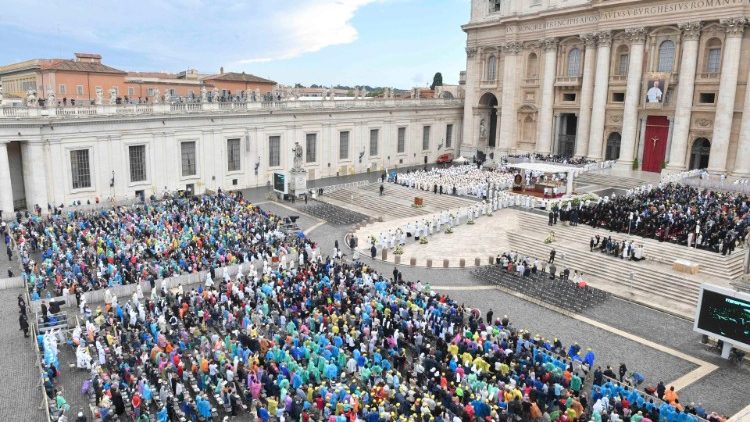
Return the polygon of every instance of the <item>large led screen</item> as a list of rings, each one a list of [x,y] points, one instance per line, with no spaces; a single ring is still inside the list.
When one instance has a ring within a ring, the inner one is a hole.
[[[740,343],[750,348],[750,299],[745,299],[746,295],[726,289],[717,289],[704,285],[701,294],[697,319],[695,325],[696,330],[705,334],[714,335],[726,341],[733,343]]]

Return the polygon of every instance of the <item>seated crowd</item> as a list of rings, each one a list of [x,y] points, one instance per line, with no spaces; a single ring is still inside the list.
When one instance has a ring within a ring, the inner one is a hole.
[[[580,222],[595,227],[600,227],[619,232],[632,234],[704,249],[725,254],[731,254],[737,244],[745,240],[750,222],[750,204],[747,195],[724,192],[701,190],[688,186],[670,183],[650,190],[622,196],[613,196],[597,203],[581,207],[578,213]]]
[[[471,163],[444,168],[434,168],[428,171],[422,170],[409,171],[397,174],[394,182],[403,186],[425,191],[431,191],[435,193],[465,196],[474,196],[478,198],[486,198],[490,192],[504,190],[512,187],[514,174],[508,172],[504,169],[490,170],[481,169]]]
[[[71,284],[83,281],[69,267],[77,263],[74,250],[86,249],[96,261],[93,266],[109,281],[117,270],[132,268],[138,287],[132,297],[119,300],[107,291],[105,306],[92,309],[84,300],[79,304],[84,325],[74,330],[70,344],[75,350],[77,366],[90,372],[80,391],[91,396],[98,415],[104,422],[126,414],[134,420],[221,420],[223,416],[239,415],[242,420],[279,421],[379,422],[384,421],[616,421],[626,410],[643,412],[645,422],[674,414],[691,421],[676,404],[654,408],[631,398],[632,390],[618,385],[595,388],[590,401],[582,385],[596,358],[575,343],[566,349],[558,339],[547,340],[515,327],[507,317],[494,319],[491,310],[483,319],[480,313],[416,283],[406,282],[397,270],[390,280],[361,263],[321,257],[317,244],[303,237],[284,236],[278,228],[280,219],[246,203],[240,196],[221,194],[143,207],[143,215],[163,215],[157,222],[141,224],[137,213],[112,210],[91,217],[102,217],[95,225],[81,215],[66,225],[62,220],[33,221],[28,229],[17,228],[25,241],[24,230],[48,229],[57,236],[35,236],[38,250],[52,249],[58,262],[48,274],[28,264],[28,274],[52,276],[58,268],[70,274]],[[44,387],[57,417],[71,411],[58,385],[58,343],[53,332],[37,336],[42,352]],[[168,273],[144,274],[137,264],[154,269],[173,264],[174,272],[208,270],[205,282],[193,287],[154,288],[147,294],[149,282]],[[225,268],[218,278],[214,264],[243,263],[235,278]],[[159,225],[170,226],[171,248],[160,246]],[[139,246],[156,249],[149,255],[136,255]],[[75,249],[77,241],[91,246]],[[66,243],[64,251],[52,240]],[[226,216],[224,206],[235,212]]]
[[[484,320],[475,312],[443,296],[396,278],[389,281],[360,263],[352,265],[302,252],[299,268],[270,268],[214,283],[212,277],[196,289],[153,290],[149,297],[134,295],[132,299],[92,312],[84,310],[86,329],[74,334],[79,366],[91,370],[90,388],[102,420],[128,412],[152,415],[157,421],[222,418],[217,406],[228,416],[248,411],[247,420],[310,421],[413,421],[540,420],[546,415],[551,420],[570,421],[584,418],[590,407],[582,390],[584,375],[580,362],[594,363],[593,352],[580,357],[577,344],[568,349],[568,358],[558,357],[566,352],[560,341],[548,341],[514,328],[508,318]],[[54,377],[45,381],[50,397],[56,397]],[[303,250],[314,249],[315,245],[306,240]],[[65,399],[55,399],[65,409]]]
[[[23,269],[22,275],[34,300],[46,295],[79,295],[83,292],[147,280],[153,286],[156,279],[204,270],[222,265],[248,261],[252,257],[278,254],[283,247],[279,242],[284,236],[280,229],[283,222],[277,218],[270,218],[262,211],[247,203],[239,193],[220,193],[215,195],[187,198],[170,198],[145,204],[86,212],[73,210],[44,217],[32,215],[25,219],[11,224],[10,228],[18,247]]]
[[[577,166],[581,166],[589,164],[597,162],[582,156],[578,157],[562,155],[557,155],[547,154],[549,155],[534,153],[535,154],[529,153],[525,154],[518,154],[508,155],[508,158],[524,159],[533,161],[542,162],[556,163]]]

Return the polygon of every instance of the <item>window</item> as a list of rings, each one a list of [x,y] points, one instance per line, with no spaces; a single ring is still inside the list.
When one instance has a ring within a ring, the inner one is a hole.
[[[306,146],[305,150],[306,156],[306,163],[316,163],[316,147],[317,133],[307,133],[306,136]]]
[[[146,149],[145,145],[134,145],[129,147],[130,182],[135,182],[146,181],[145,149]]]
[[[486,74],[488,82],[489,81],[494,81],[496,78],[496,56],[492,55],[488,57],[487,62],[487,70]]]
[[[132,98],[134,95],[134,88],[132,87],[128,87],[127,92],[128,97]]]
[[[60,84],[59,87],[59,93],[63,95],[66,94],[66,88],[65,84]]]
[[[707,42],[706,69],[706,73],[719,73],[721,68],[721,41],[715,38],[712,39]]]
[[[370,132],[370,156],[377,156],[378,154],[378,145],[379,129],[371,129]]]
[[[406,127],[400,127],[398,128],[397,137],[397,153],[404,153],[405,151],[406,133]]]
[[[81,150],[74,150],[70,152],[71,165],[72,185],[73,189],[91,188],[91,178],[89,160],[89,149],[83,149]]]
[[[670,40],[666,40],[661,43],[659,47],[658,54],[658,72],[670,72],[673,70],[674,60],[675,47],[674,43]]]
[[[452,144],[452,142],[453,124],[446,125],[445,148],[451,148]]]
[[[493,12],[499,12],[501,9],[502,4],[502,0],[490,0],[490,11]]]
[[[228,171],[241,171],[241,142],[239,138],[234,138],[232,139],[227,139],[227,151],[228,167]]]
[[[423,129],[423,135],[422,146],[423,150],[428,150],[430,146],[430,126],[424,126]]]
[[[617,50],[617,69],[615,69],[615,74],[619,76],[624,76],[628,74],[628,67],[630,64],[630,53],[627,46],[621,45]]]
[[[181,158],[182,176],[195,176],[197,172],[196,171],[196,144],[193,140],[189,142],[181,142]]]
[[[526,73],[527,78],[532,79],[538,78],[538,57],[534,52],[528,55]]]
[[[350,131],[341,131],[339,134],[339,159],[344,160],[349,159],[349,139]]]
[[[720,56],[721,52],[721,48],[713,48],[709,50],[708,54],[707,73],[720,73],[720,68],[721,58]]]
[[[568,55],[567,72],[567,77],[576,77],[580,75],[580,51],[578,48],[574,48],[569,51]]]
[[[715,93],[700,93],[699,96],[699,103],[706,104],[711,104],[715,103]]]
[[[576,94],[574,93],[564,93],[563,96],[563,101],[569,102],[573,102],[576,101]]]
[[[77,85],[76,88],[76,94],[82,96],[84,94],[83,85]]]
[[[624,102],[625,94],[624,92],[613,92],[612,95],[612,101],[615,102]]]
[[[155,91],[154,88],[148,88],[147,91],[147,95],[149,96],[153,96],[155,95]]]
[[[269,136],[269,167],[276,167],[280,166],[280,153],[281,151],[280,136]]]

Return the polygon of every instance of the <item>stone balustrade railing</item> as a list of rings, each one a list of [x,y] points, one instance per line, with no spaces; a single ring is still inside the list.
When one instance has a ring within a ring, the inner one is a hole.
[[[277,110],[324,110],[347,109],[399,108],[420,107],[453,106],[463,106],[463,100],[459,99],[338,99],[334,100],[290,100],[267,102],[235,102],[189,103],[130,104],[104,105],[67,106],[59,107],[0,107],[0,119],[10,119],[45,118],[52,119],[83,118],[95,116],[161,115],[201,113],[234,112],[245,112]]]

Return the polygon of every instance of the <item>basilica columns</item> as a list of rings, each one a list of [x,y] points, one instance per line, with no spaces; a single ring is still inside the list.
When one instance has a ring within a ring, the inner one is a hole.
[[[543,154],[549,154],[551,150],[552,140],[553,113],[555,80],[557,63],[556,65],[558,43],[557,39],[543,39],[544,57],[544,70],[542,82],[542,101],[539,116],[539,122],[538,131],[539,135],[536,147],[537,152]]]
[[[719,91],[714,122],[714,129],[712,135],[708,171],[715,173],[724,173],[726,169],[726,163],[734,111],[742,38],[747,19],[743,17],[721,20],[726,29],[726,37],[724,45]]]
[[[593,94],[595,55],[596,57],[595,35],[590,33],[580,36],[585,44],[583,75],[581,91],[580,108],[577,131],[578,135],[575,152],[575,156],[586,156],[588,149],[591,121]]]
[[[746,88],[745,93],[745,97],[740,132],[733,170],[734,175],[742,177],[750,177],[750,89]],[[750,78],[750,72],[748,72],[748,78]]]
[[[496,144],[499,148],[501,152],[507,153],[514,147],[517,136],[517,115],[515,103],[518,81],[517,62],[517,58],[522,46],[520,42],[509,42],[502,47],[504,55],[503,82],[502,89],[502,98],[500,124],[500,138]]]
[[[669,157],[668,169],[674,171],[681,171],[686,169],[685,161],[689,142],[689,134],[691,122],[691,118],[698,52],[698,41],[700,37],[701,27],[701,22],[691,22],[678,25],[683,32],[681,61],[679,71],[679,78],[677,99],[675,109],[675,115]]]
[[[623,119],[623,125],[620,156],[617,164],[629,168],[633,163],[636,153],[635,148],[638,131],[638,107],[640,102],[645,40],[646,36],[646,31],[643,27],[627,29],[625,32],[631,43],[630,54],[630,60],[628,69],[627,88],[625,97]]]
[[[7,144],[0,142],[0,210],[2,210],[6,218],[8,218],[12,216],[14,210],[13,193],[11,182],[10,170],[7,151]]]
[[[41,143],[35,143],[27,142],[22,144],[23,170],[27,209],[32,210],[36,204],[45,212],[48,203],[46,170],[47,168],[44,151],[44,145]]]
[[[602,159],[602,153],[605,117],[605,111],[607,102],[610,62],[611,40],[611,33],[607,31],[600,32],[596,35],[598,44],[596,66],[595,83],[593,93],[593,98],[592,109],[597,111],[591,114],[588,153],[588,158],[598,160]]]

